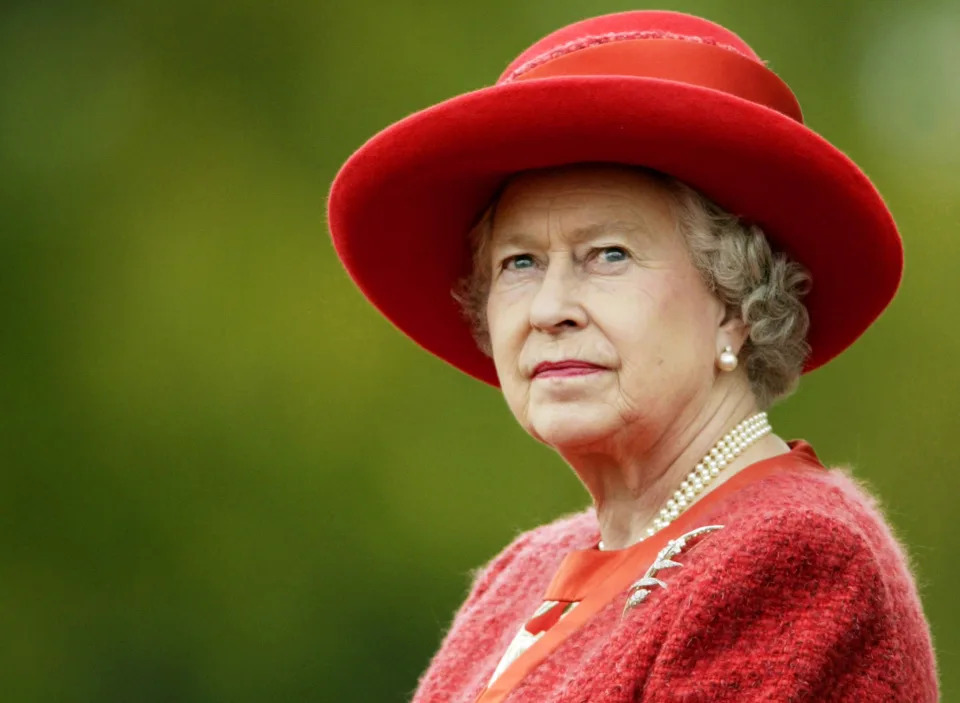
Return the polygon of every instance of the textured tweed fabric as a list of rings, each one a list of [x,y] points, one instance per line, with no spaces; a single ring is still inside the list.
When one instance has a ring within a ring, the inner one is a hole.
[[[560,644],[513,688],[504,700],[514,703],[832,701],[927,703],[938,700],[936,669],[929,631],[903,549],[890,532],[870,494],[843,469],[814,472],[781,472],[751,483],[709,508],[700,523],[725,525],[681,558],[685,566],[669,571],[669,588],[655,590],[642,604],[622,617],[626,591]],[[592,508],[523,534],[481,570],[412,699],[417,703],[472,703],[482,691],[518,627],[530,617],[566,553],[595,546],[600,535]]]

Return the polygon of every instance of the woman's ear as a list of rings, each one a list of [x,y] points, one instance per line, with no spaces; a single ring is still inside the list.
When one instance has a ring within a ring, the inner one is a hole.
[[[717,332],[717,346],[718,352],[729,346],[734,354],[738,355],[749,335],[749,327],[742,319],[739,315],[731,314],[719,326]]]

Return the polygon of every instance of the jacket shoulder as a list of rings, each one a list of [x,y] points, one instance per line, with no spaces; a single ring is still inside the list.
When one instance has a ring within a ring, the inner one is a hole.
[[[831,542],[868,551],[883,573],[909,573],[910,567],[906,550],[885,518],[879,500],[867,483],[854,477],[849,467],[827,469],[807,469],[777,473],[740,489],[712,509],[708,518],[728,525],[728,539],[738,535],[756,540],[763,535],[789,539],[794,546],[812,541]]]

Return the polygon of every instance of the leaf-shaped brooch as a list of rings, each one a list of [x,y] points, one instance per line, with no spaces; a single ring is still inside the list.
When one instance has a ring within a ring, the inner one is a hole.
[[[670,568],[683,566],[682,564],[671,559],[677,556],[695,540],[706,533],[722,529],[723,525],[713,525],[697,528],[670,541],[657,555],[653,563],[642,577],[630,586],[629,593],[621,618],[625,615],[628,610],[641,604],[654,588],[666,588],[667,584],[656,577],[659,571]]]

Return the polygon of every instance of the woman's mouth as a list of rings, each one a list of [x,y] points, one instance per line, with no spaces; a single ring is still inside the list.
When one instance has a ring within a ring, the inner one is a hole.
[[[606,367],[579,360],[564,360],[555,362],[542,362],[533,369],[532,379],[542,378],[578,376],[601,372],[607,370]]]

